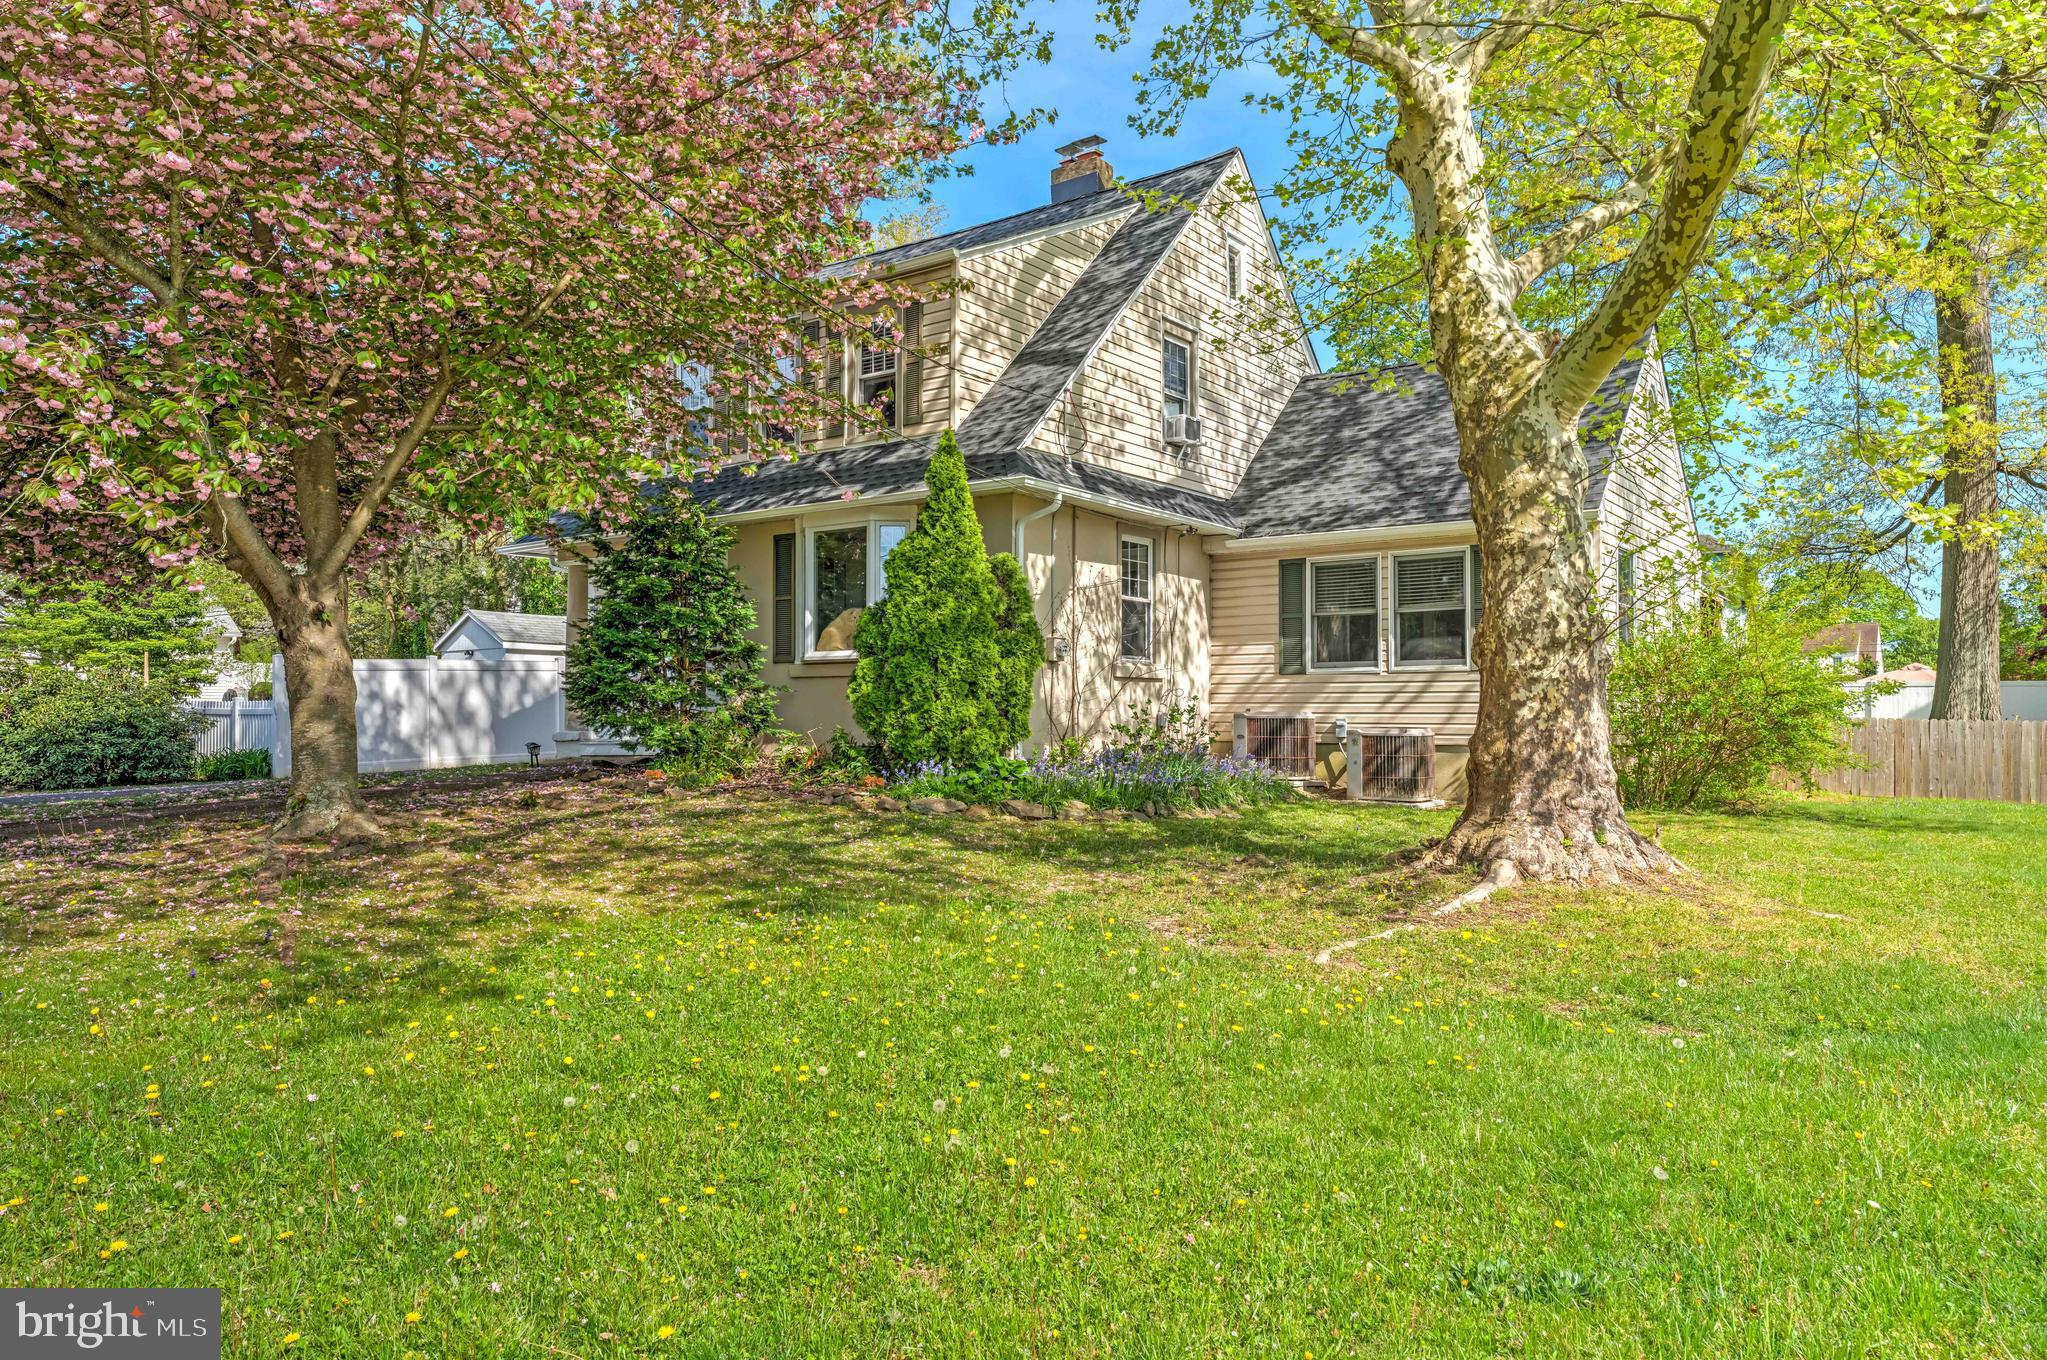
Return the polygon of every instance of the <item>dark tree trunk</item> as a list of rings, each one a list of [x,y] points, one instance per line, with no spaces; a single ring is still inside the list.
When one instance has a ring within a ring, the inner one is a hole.
[[[362,805],[357,774],[356,686],[348,637],[345,585],[316,589],[300,579],[299,593],[277,621],[289,709],[292,768],[286,812],[272,833],[280,841],[326,840],[341,844],[377,839],[380,830]]]
[[[1483,609],[1473,649],[1481,677],[1480,707],[1470,751],[1464,812],[1436,853],[1439,861],[1482,868],[1491,880],[1609,880],[1674,868],[1675,860],[1630,827],[1621,805],[1610,748],[1606,693],[1608,659],[1583,501],[1588,472],[1572,414],[1567,420],[1532,396],[1495,424],[1475,419],[1459,426],[1479,432],[1463,457],[1481,544]]]
[[[1944,414],[1945,502],[1955,515],[1943,544],[1937,671],[1932,713],[1934,718],[1995,719],[2001,717],[2000,670],[2000,560],[1997,534],[1999,441],[1990,271],[1973,251],[1965,257],[1971,265],[1963,285],[1935,296],[1939,383]]]

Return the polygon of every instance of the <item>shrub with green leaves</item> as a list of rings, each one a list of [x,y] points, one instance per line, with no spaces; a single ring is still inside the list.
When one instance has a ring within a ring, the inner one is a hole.
[[[885,560],[886,597],[867,607],[855,632],[858,661],[848,689],[853,715],[894,766],[936,760],[959,767],[979,767],[1005,756],[1028,736],[1035,674],[1043,662],[1043,643],[1023,570],[1008,554],[989,557],[968,488],[964,459],[951,430],[942,435],[926,476],[928,494],[913,529]]]
[[[272,773],[271,752],[264,748],[224,750],[201,756],[197,764],[197,778],[207,781],[220,781],[262,779],[270,778]]]
[[[40,665],[12,669],[0,683],[0,785],[35,790],[55,790],[190,780],[195,768],[194,739],[209,720],[186,709],[182,680],[154,681],[146,687],[125,671],[76,671],[60,666]]]
[[[1824,659],[1801,649],[1799,628],[1770,614],[1756,613],[1738,630],[1678,627],[1650,632],[1620,650],[1609,684],[1613,752],[1624,801],[1631,807],[1675,809],[1730,806],[1767,793],[1772,772],[1781,771],[1810,788],[1815,772],[1849,763],[1845,742],[1855,698]]]
[[[601,553],[591,571],[597,599],[568,653],[564,697],[587,723],[613,734],[630,749],[652,750],[674,778],[708,783],[751,766],[763,735],[774,726],[776,692],[760,678],[765,649],[751,636],[757,612],[730,563],[733,532],[711,520],[699,503],[677,496],[643,499],[620,544]]]

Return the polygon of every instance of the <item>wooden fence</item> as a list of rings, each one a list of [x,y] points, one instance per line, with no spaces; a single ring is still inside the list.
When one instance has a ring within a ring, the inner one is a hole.
[[[1868,720],[1852,733],[1848,746],[1864,767],[1825,772],[1817,779],[1821,787],[1836,792],[1871,796],[1980,799],[2047,804],[2047,721],[1949,720],[1904,718]]]

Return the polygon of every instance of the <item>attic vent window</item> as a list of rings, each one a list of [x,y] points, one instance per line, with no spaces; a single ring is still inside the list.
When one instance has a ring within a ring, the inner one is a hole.
[[[1228,297],[1232,300],[1242,299],[1244,292],[1244,260],[1242,248],[1233,241],[1226,246],[1226,273]]]

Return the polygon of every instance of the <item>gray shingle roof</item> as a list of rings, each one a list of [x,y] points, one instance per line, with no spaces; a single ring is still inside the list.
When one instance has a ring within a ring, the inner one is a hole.
[[[508,646],[544,646],[567,647],[567,622],[565,616],[471,609],[466,614],[480,622]]]
[[[1060,300],[958,429],[961,446],[970,457],[999,455],[1022,447],[1064,394],[1088,359],[1178,240],[1195,213],[1192,206],[1212,190],[1237,153],[1233,150],[1135,183],[1139,187],[1168,197],[1155,211],[1140,211],[1124,222]]]
[[[953,252],[964,254],[995,248],[1011,241],[1114,217],[1131,209],[1133,200],[1126,194],[1112,189],[1030,209],[1007,217],[835,262],[820,272],[827,277],[844,277],[862,269],[873,271],[898,269]],[[1130,182],[1130,187],[1141,191],[1176,192],[1160,183],[1183,176],[1196,166],[1184,166]]]
[[[1315,375],[1302,380],[1252,462],[1230,505],[1248,538],[1459,521],[1470,517],[1469,486],[1458,464],[1459,441],[1447,388],[1440,376],[1413,364],[1373,371]],[[1618,365],[1589,407],[1580,428],[1593,474],[1587,490],[1587,509],[1596,509],[1603,494],[1612,443],[1641,368],[1639,359]]]

